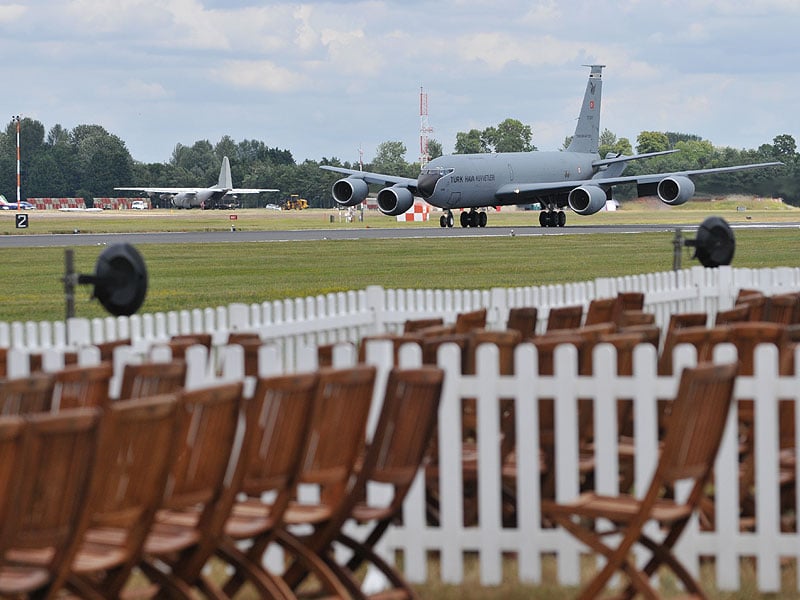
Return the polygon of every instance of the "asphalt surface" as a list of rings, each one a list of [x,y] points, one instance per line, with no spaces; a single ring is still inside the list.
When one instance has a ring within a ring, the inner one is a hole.
[[[544,228],[537,226],[521,227],[451,228],[419,227],[395,228],[327,229],[264,231],[174,232],[158,233],[58,234],[39,235],[33,234],[0,236],[0,248],[98,246],[120,243],[139,244],[188,244],[297,241],[369,239],[390,239],[533,236],[595,234],[604,233],[628,234],[652,232],[674,232],[676,228],[686,232],[696,231],[697,226],[664,224],[658,225],[568,226],[561,228]],[[781,229],[800,229],[800,222],[792,223],[751,223],[730,225],[733,229],[756,228]]]

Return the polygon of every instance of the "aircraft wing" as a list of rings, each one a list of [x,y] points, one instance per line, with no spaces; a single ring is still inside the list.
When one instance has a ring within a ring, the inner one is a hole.
[[[321,165],[320,168],[338,173],[344,174],[350,177],[361,179],[370,184],[378,184],[386,186],[395,185],[400,185],[408,188],[415,194],[417,183],[417,179],[404,177],[381,174],[326,165]]]
[[[234,188],[227,193],[232,194],[255,194],[263,192],[276,192],[280,190],[276,189],[266,189],[244,188]]]
[[[116,187],[113,189],[120,191],[137,191],[150,194],[196,194],[202,189],[208,189],[206,188],[169,188],[165,187],[159,188],[137,187]]]
[[[498,189],[495,195],[498,199],[506,199],[518,198],[522,201],[539,196],[546,192],[566,192],[583,185],[600,185],[604,187],[628,183],[647,184],[656,183],[667,177],[678,176],[692,177],[690,176],[729,172],[774,166],[783,166],[782,161],[734,166],[650,174],[646,174],[627,176],[603,177],[601,172],[591,179],[585,180],[508,184]]]

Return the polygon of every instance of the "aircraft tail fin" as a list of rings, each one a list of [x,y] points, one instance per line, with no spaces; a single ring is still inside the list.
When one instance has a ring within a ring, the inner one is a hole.
[[[606,65],[586,65],[591,69],[580,113],[574,135],[567,151],[583,153],[597,153],[599,146],[599,135],[602,83],[602,70]]]
[[[218,188],[228,190],[233,189],[233,187],[229,159],[224,155],[218,181]]]
[[[5,196],[0,194],[0,206],[9,204],[6,199]]]

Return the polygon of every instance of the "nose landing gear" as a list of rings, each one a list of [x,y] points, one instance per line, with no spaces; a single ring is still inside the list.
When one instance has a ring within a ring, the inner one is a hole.
[[[445,228],[445,227],[452,228],[454,225],[454,218],[452,212],[448,209],[444,214],[440,216],[440,227]]]

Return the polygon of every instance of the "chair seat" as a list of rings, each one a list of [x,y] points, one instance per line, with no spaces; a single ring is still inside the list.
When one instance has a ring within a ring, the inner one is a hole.
[[[160,513],[148,536],[145,545],[145,553],[158,555],[162,555],[180,551],[193,546],[197,544],[201,538],[200,533],[195,526],[191,526],[175,521],[169,523],[169,517],[164,518]],[[176,518],[174,514],[170,516]]]
[[[576,515],[588,518],[606,518],[615,523],[629,523],[638,513],[642,503],[634,497],[625,495],[617,496],[603,496],[588,492],[581,495],[572,502],[560,505],[548,500],[542,500],[542,508],[544,512],[551,514],[559,513]],[[656,502],[650,515],[655,520],[662,523],[670,523],[686,517],[692,512],[692,508],[667,499],[661,499]]]
[[[284,517],[284,522],[289,525],[315,523],[321,523],[331,518],[333,511],[331,507],[323,504],[310,505],[302,505],[293,503],[288,507]]]
[[[14,595],[23,594],[41,587],[48,581],[49,577],[47,573],[44,569],[40,569],[27,567],[5,566],[0,569],[0,593],[7,595]]]
[[[259,534],[270,529],[274,526],[274,519],[272,513],[272,506],[257,499],[248,498],[234,506],[225,525],[225,534],[235,539],[245,539]]]

